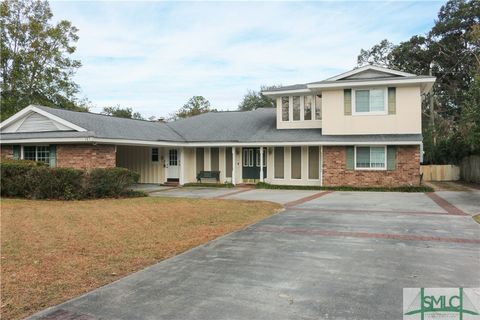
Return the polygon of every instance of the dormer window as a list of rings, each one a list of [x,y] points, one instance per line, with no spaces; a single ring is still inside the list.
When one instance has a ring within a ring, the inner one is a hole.
[[[362,114],[366,114],[370,115],[375,114],[386,114],[387,89],[386,91],[385,88],[374,88],[370,89],[355,89],[353,96],[354,114],[360,115]]]

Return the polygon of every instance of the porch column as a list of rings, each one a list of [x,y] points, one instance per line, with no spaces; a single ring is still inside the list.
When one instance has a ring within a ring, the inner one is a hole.
[[[264,164],[263,153],[263,147],[260,147],[260,182],[264,182],[264,173],[263,169],[264,167],[263,162]]]
[[[180,167],[179,182],[180,185],[183,185],[184,183],[184,170],[185,154],[183,146],[182,148],[179,148],[180,155],[179,159],[180,159],[179,163]]]
[[[236,153],[236,148],[234,147],[232,147],[232,184],[235,185],[236,183],[235,179],[236,177],[236,157],[235,159]]]

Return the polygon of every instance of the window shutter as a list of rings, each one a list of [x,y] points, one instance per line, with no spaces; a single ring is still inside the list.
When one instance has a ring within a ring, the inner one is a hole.
[[[49,152],[50,150],[49,157],[49,166],[52,167],[56,167],[56,145],[50,145]]]
[[[396,114],[396,88],[394,87],[389,87],[388,90],[388,114]]]
[[[347,146],[346,149],[346,169],[349,170],[353,170],[354,168],[354,146]]]
[[[396,166],[396,147],[394,146],[387,146],[387,170],[395,170]]]
[[[344,114],[347,115],[351,115],[352,113],[352,93],[351,89],[344,89]]]
[[[13,145],[13,159],[18,160],[20,159],[21,155],[21,148],[20,150],[21,146],[19,145]]]

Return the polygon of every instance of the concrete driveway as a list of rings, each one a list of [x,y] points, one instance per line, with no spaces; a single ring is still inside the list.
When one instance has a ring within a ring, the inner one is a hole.
[[[306,192],[293,197],[290,190],[286,193],[275,191],[269,196],[268,189],[261,192],[230,189],[225,198],[285,198],[286,210],[238,232],[225,236],[60,305],[37,314],[32,318],[60,319],[402,319],[402,289],[406,287],[480,287],[480,226],[469,216],[447,205],[434,195],[410,193],[338,192]]]

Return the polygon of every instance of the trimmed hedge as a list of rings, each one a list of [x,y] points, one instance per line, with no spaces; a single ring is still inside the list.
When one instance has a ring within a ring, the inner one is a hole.
[[[2,196],[11,197],[19,197],[35,199],[58,199],[67,200],[92,198],[119,197],[146,196],[141,192],[133,192],[129,187],[138,181],[139,177],[137,173],[121,168],[94,169],[89,172],[82,170],[67,168],[50,168],[46,166],[32,161],[16,160],[8,160],[2,159],[1,166],[1,176],[0,187]]]
[[[256,183],[256,188],[263,189],[275,189],[298,190],[322,190],[345,191],[365,191],[388,192],[432,192],[435,190],[428,186],[423,185],[417,186],[413,186],[405,185],[407,186],[389,187],[365,187],[343,186],[305,186],[283,185],[274,185],[262,182]]]

